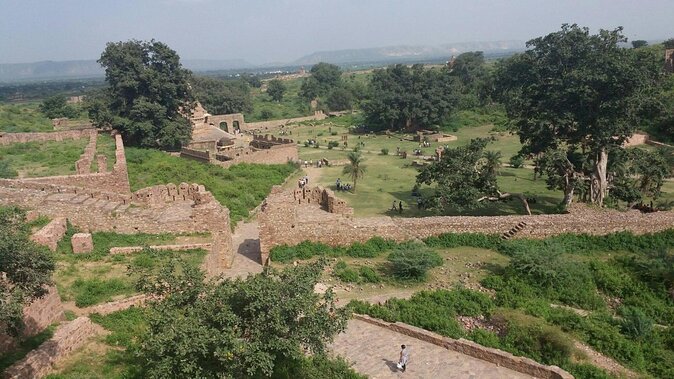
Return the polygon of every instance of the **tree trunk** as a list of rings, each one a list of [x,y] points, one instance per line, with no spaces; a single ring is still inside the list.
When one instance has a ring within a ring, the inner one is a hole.
[[[607,193],[608,186],[607,173],[608,153],[605,148],[601,148],[597,154],[597,157],[595,165],[595,171],[592,176],[591,181],[591,202],[602,206],[605,197]]]

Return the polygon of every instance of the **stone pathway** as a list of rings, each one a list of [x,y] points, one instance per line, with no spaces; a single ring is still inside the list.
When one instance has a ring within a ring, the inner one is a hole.
[[[232,236],[234,254],[234,258],[230,269],[225,270],[224,276],[229,278],[244,277],[249,274],[262,272],[262,266],[260,262],[260,252],[259,227],[256,219],[249,222],[239,222]]]
[[[446,349],[363,321],[352,319],[348,324],[346,331],[336,337],[334,343],[330,346],[332,352],[345,358],[357,372],[367,375],[370,379],[399,378],[435,378],[450,379],[459,378],[482,379],[501,379],[508,378],[517,379],[532,378],[531,376],[521,373],[481,360]],[[409,345],[411,354],[409,364],[405,374],[396,369],[401,344]]]

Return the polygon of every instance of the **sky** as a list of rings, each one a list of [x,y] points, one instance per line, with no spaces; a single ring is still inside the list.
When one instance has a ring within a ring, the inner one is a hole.
[[[435,45],[456,42],[519,40],[524,41],[558,30],[563,23],[577,23],[594,31],[622,26],[628,39],[662,40],[674,36],[674,0],[668,0],[332,0],[0,0],[0,63],[15,63],[54,60],[98,59],[107,42],[133,39],[162,41],[178,52],[182,59],[243,59],[255,64],[292,61],[304,55],[319,51],[403,45]]]

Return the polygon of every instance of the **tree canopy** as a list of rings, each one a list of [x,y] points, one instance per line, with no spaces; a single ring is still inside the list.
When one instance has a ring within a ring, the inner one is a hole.
[[[105,74],[108,87],[97,105],[107,107],[109,117],[101,117],[105,112],[95,111],[89,112],[95,126],[104,127],[110,126],[120,131],[127,144],[155,148],[176,148],[188,141],[191,135],[191,127],[187,117],[193,107],[193,99],[189,84],[191,73],[182,67],[178,54],[163,43],[152,40],[148,42],[133,40],[125,42],[108,43],[98,62],[105,68]]]
[[[191,81],[193,92],[195,96],[208,112],[212,114],[221,114],[244,113],[251,112],[253,108],[249,84],[244,80],[229,80],[206,77],[194,77]]]
[[[219,282],[204,282],[203,273],[195,268],[174,262],[164,267],[158,273],[144,272],[138,289],[162,299],[150,304],[148,317],[149,327],[139,354],[145,365],[149,378],[177,377],[232,378],[270,376],[278,363],[303,357],[305,350],[318,355],[324,352],[328,342],[346,327],[347,314],[345,309],[337,309],[332,291],[328,290],[323,294],[314,293],[314,288],[325,265],[322,260],[316,263],[289,268],[283,271],[267,268],[260,274],[234,280],[226,279]]]
[[[538,155],[551,151],[561,150],[562,154],[548,154],[561,160],[553,166],[566,168],[563,176],[565,184],[565,203],[570,204],[575,186],[584,183],[589,186],[590,200],[601,205],[609,189],[607,177],[608,154],[612,147],[620,146],[634,131],[639,120],[643,115],[643,106],[648,103],[662,72],[642,63],[636,50],[623,48],[618,45],[626,41],[621,27],[611,31],[603,30],[592,36],[588,29],[573,25],[562,25],[560,31],[527,42],[528,50],[501,63],[497,71],[497,86],[509,117],[523,144],[523,153]],[[580,151],[585,157],[575,162],[568,158]],[[588,164],[588,169],[577,164]]]
[[[19,335],[23,329],[23,306],[46,293],[45,285],[51,284],[51,275],[55,268],[54,258],[46,249],[37,245],[29,239],[30,229],[25,220],[25,213],[20,209],[13,207],[0,207],[0,272],[4,273],[5,277],[0,279],[0,334]]]
[[[272,79],[268,84],[267,89],[267,93],[273,100],[278,102],[282,101],[284,94],[286,91],[286,86],[281,80],[277,79]]]
[[[362,106],[368,126],[374,129],[405,130],[412,131],[418,129],[433,128],[445,122],[458,102],[458,96],[456,90],[456,80],[447,69],[424,69],[422,65],[418,64],[411,67],[404,65],[395,65],[387,68],[374,71],[369,86],[369,99],[363,102]]]
[[[78,110],[72,105],[68,104],[65,96],[61,95],[53,95],[44,100],[39,106],[39,110],[47,117],[51,119],[64,117],[69,118],[76,118],[79,114]]]

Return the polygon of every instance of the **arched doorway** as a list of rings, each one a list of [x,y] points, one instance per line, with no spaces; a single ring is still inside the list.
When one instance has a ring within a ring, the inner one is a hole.
[[[229,132],[228,127],[228,125],[226,121],[222,121],[221,123],[220,121],[219,127],[220,129],[226,131],[224,132]]]
[[[234,132],[240,132],[240,126],[239,121],[235,120],[233,122],[233,128]]]

